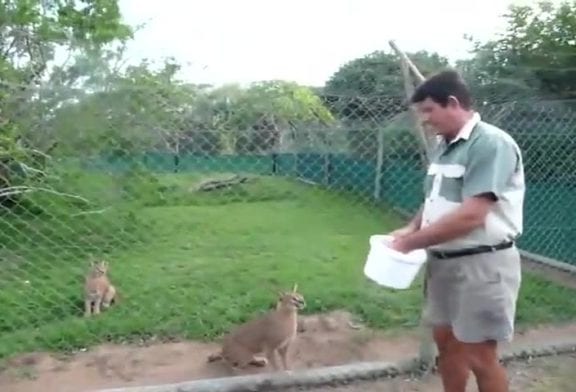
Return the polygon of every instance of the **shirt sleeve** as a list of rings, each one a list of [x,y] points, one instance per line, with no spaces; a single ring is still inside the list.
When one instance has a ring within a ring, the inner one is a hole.
[[[512,178],[518,169],[520,161],[519,151],[513,142],[502,138],[493,137],[471,146],[469,157],[469,161],[463,179],[462,195],[464,199],[483,194],[492,194],[497,200],[501,199],[504,193],[511,189],[512,185]]]

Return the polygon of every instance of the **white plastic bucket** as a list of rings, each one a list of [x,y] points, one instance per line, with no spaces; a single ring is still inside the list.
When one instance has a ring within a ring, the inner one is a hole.
[[[404,254],[392,249],[387,245],[394,239],[390,236],[384,235],[372,235],[369,240],[370,248],[364,268],[364,274],[373,281],[380,285],[395,289],[408,289],[416,277],[420,269],[427,259],[427,255],[425,249],[418,249]]]

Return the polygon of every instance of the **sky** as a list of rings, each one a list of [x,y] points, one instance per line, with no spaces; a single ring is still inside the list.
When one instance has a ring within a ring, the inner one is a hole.
[[[280,79],[291,80],[305,85],[320,86],[341,66],[347,62],[377,50],[389,50],[389,40],[395,40],[401,49],[408,52],[423,49],[437,52],[451,60],[469,56],[470,43],[464,39],[465,33],[483,41],[489,39],[505,27],[502,15],[510,3],[525,4],[534,1],[488,0],[444,0],[436,2],[428,0],[395,1],[377,0],[164,0],[157,1],[119,0],[121,11],[126,22],[133,26],[146,23],[129,46],[126,54],[132,63],[146,57],[157,60],[172,55],[185,66],[180,76],[189,82],[210,84],[239,83],[244,84],[259,80]]]

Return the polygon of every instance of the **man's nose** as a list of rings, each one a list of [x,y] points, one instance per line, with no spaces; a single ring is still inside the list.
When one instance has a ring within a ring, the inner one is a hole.
[[[428,121],[430,116],[429,115],[428,113],[421,112],[417,114],[419,115],[418,116],[419,120],[423,123]]]

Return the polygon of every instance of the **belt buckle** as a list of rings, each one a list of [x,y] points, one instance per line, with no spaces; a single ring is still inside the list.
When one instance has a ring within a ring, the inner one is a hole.
[[[437,256],[437,257],[441,259],[446,258],[446,252],[442,251],[437,251],[435,252]]]

